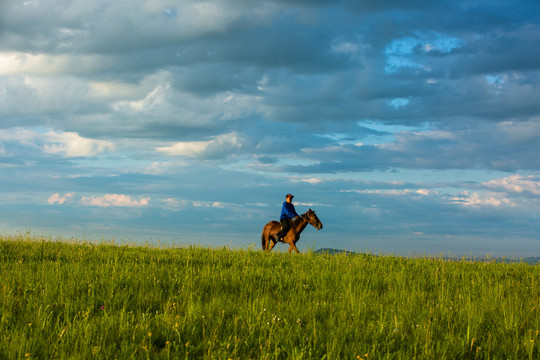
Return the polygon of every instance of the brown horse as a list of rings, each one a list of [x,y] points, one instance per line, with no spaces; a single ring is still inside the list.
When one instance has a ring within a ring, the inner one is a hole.
[[[322,229],[323,225],[313,210],[309,209],[308,211],[297,218],[291,221],[291,225],[290,229],[283,239],[283,243],[289,244],[289,253],[294,249],[298,254],[299,252],[295,244],[300,239],[300,234],[309,223],[318,230]],[[277,233],[281,228],[281,224],[277,221],[271,221],[264,226],[262,233],[262,246],[263,250],[270,252],[276,244],[270,239],[270,236]]]

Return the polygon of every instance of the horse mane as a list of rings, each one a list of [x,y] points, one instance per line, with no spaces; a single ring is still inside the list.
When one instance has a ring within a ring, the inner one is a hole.
[[[305,221],[305,223],[303,227],[305,228],[309,222],[309,214],[314,212],[310,208],[309,210],[302,214],[297,218],[294,220],[293,220],[291,225],[294,226],[298,225],[300,221]]]

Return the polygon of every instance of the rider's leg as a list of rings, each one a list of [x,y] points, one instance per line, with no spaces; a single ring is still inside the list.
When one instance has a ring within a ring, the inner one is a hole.
[[[290,227],[289,221],[286,219],[281,219],[280,221],[282,228],[279,232],[274,235],[274,239],[276,242],[283,238],[287,233],[289,231]]]

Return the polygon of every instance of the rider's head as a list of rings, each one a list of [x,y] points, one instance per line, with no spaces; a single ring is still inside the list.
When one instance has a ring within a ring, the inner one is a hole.
[[[286,197],[286,201],[291,202],[292,202],[292,201],[294,197],[292,194],[287,194]]]

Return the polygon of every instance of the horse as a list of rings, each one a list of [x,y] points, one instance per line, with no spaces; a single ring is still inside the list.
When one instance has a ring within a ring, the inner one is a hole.
[[[299,252],[295,244],[299,240],[301,232],[303,231],[308,224],[310,224],[318,230],[322,230],[323,225],[313,210],[309,209],[308,211],[290,222],[290,229],[281,242],[289,244],[288,254],[294,249],[298,254]],[[262,247],[264,251],[270,252],[276,244],[271,240],[270,236],[277,233],[281,228],[280,222],[276,221],[269,221],[264,227],[262,233]]]

